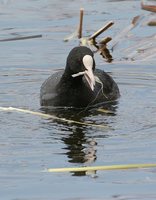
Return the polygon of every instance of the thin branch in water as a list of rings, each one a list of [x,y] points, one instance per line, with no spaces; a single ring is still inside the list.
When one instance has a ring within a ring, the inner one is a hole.
[[[107,47],[107,43],[111,41],[113,39],[110,37],[105,37],[107,38],[103,38],[100,42],[99,45],[99,49],[100,53],[102,56],[104,58],[108,61],[106,62],[110,62],[114,59],[112,59],[112,55],[110,53],[109,49]]]
[[[109,22],[104,26],[97,31],[92,35],[89,37],[89,40],[95,40],[96,38],[97,37],[106,30],[114,24],[114,23],[115,22],[111,21]]]
[[[82,38],[82,33],[83,19],[84,10],[82,7],[80,10],[80,18],[78,32],[78,37],[79,39]]]
[[[70,123],[81,125],[100,128],[108,128],[108,126],[98,124],[94,124],[90,123],[77,121],[64,118],[58,117],[54,115],[47,114],[39,112],[31,111],[32,110],[23,109],[12,107],[0,107],[0,111],[13,112],[13,111],[18,112],[30,114],[46,118],[47,119],[52,119],[65,122],[68,123],[72,124]]]
[[[105,37],[107,38],[103,38],[100,42],[101,45],[105,45],[113,39],[110,37]]]
[[[4,39],[0,39],[0,42],[15,41],[18,40],[33,39],[36,38],[40,38],[43,36],[41,35],[31,35],[33,36],[29,36],[17,37]]]
[[[156,12],[156,6],[154,5],[145,5],[142,0],[141,4],[141,8],[144,10],[151,11],[152,12]]]
[[[66,42],[67,42],[73,39],[77,38],[78,35],[77,30],[76,31],[72,33],[66,37],[65,37],[63,41]]]
[[[120,32],[122,33],[120,33],[113,39],[112,40],[110,44],[110,48],[113,49],[114,49],[114,48],[120,41],[121,43],[121,39],[122,41],[128,33],[130,31],[137,25],[142,18],[141,16],[137,16],[133,18],[131,24],[129,25]]]
[[[105,37],[107,38],[103,38],[98,44],[95,40],[91,40],[92,42],[92,44],[95,48],[96,46],[97,51],[95,52],[100,52],[100,55],[102,55],[102,57],[106,59],[107,62],[111,62],[113,59],[112,60],[112,55],[110,53],[109,49],[107,47],[107,43],[111,41],[113,39],[110,37]]]
[[[153,20],[148,22],[148,26],[156,26],[156,20]]]

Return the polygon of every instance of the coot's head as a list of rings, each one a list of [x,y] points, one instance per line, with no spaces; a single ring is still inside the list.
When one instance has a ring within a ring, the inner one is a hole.
[[[80,47],[76,47],[71,50],[67,58],[66,69],[65,68],[66,73],[67,73],[74,79],[79,78],[77,77],[82,77],[84,76],[86,80],[87,81],[89,86],[90,86],[91,90],[94,90],[95,82],[94,71],[95,67],[95,63],[93,55],[93,53],[88,47],[82,46],[78,46]]]

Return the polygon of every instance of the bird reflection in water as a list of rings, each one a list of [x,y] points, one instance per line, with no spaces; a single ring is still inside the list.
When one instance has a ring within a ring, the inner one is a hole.
[[[66,137],[61,138],[66,145],[65,149],[67,150],[66,154],[68,157],[70,163],[82,163],[86,165],[87,165],[95,161],[96,159],[96,147],[97,143],[96,143],[95,139],[87,137],[85,133],[85,132],[84,128],[79,127],[75,127],[73,131],[73,132]],[[73,174],[76,175],[84,175],[87,173],[83,172],[77,172]]]
[[[68,162],[71,163],[83,164],[83,166],[87,166],[92,164],[93,163],[94,163],[97,158],[96,152],[97,154],[96,146],[97,148],[97,142],[95,138],[92,134],[88,134],[88,131],[93,128],[84,125],[67,123],[62,121],[57,120],[58,127],[61,123],[61,127],[64,126],[68,129],[69,134],[64,134],[61,139],[64,143],[66,147],[62,148],[66,150],[66,154],[68,158]],[[45,113],[54,115],[60,118],[65,118],[71,120],[82,122],[86,122],[85,117],[91,116],[91,118],[95,116],[99,113],[97,108],[93,108],[88,110],[83,111],[82,109],[80,110],[68,108],[50,108],[52,109],[46,108],[42,108],[42,109]],[[105,120],[109,115],[116,115],[117,102],[112,102],[114,103],[109,103],[105,104],[104,109],[106,109],[110,111],[109,113],[100,113]],[[72,175],[79,176],[83,176],[89,173],[84,171],[85,172],[72,172]],[[105,138],[109,136],[105,134],[104,132],[102,138]],[[93,175],[97,172],[93,172],[91,174]],[[108,124],[104,124],[108,126],[110,125]],[[102,110],[102,108],[99,109]]]

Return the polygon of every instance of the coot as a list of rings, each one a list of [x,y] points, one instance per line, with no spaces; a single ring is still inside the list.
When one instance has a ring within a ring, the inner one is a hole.
[[[84,46],[80,46],[72,49],[69,54],[67,58],[65,70],[62,70],[53,74],[42,84],[40,92],[40,100],[41,106],[55,106],[76,107],[78,108],[90,106],[99,103],[115,100],[120,96],[119,90],[117,85],[113,79],[105,72],[99,69],[95,69],[95,62],[94,58],[93,53],[88,47]]]

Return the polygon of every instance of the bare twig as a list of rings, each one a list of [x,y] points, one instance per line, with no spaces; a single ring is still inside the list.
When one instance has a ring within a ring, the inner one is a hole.
[[[79,39],[82,38],[82,33],[83,19],[84,10],[82,7],[80,10],[80,19],[78,31],[78,37]]]
[[[148,11],[155,12],[156,12],[156,6],[154,5],[145,5],[142,0],[141,4],[141,8]]]
[[[138,23],[141,18],[140,16],[135,16],[137,17],[134,17],[130,25],[129,25],[124,29],[120,32],[122,33],[119,33],[115,38],[114,36],[114,40],[113,38],[110,45],[111,50],[112,49],[122,40],[123,40],[130,30],[132,30]]]
[[[100,44],[105,45],[113,39],[110,37],[105,37],[107,38],[103,38],[100,42]]]
[[[109,49],[107,48],[107,44],[110,40],[111,41],[112,38],[111,37],[107,37],[103,39],[99,42],[101,43],[98,43],[94,40],[92,40],[92,44],[95,48],[96,46],[97,51],[94,52],[99,52],[102,57],[106,59],[107,62],[111,62],[112,60],[112,55],[110,53]]]
[[[151,20],[153,21],[149,21],[148,24],[150,26],[156,26],[156,20]]]
[[[29,39],[38,38],[42,37],[42,35],[35,35],[31,36],[27,36],[17,37],[4,39],[0,39],[0,42],[12,41],[21,40]]]
[[[99,30],[89,37],[89,40],[95,40],[96,36],[97,37],[106,30],[114,24],[114,23],[115,22],[111,21],[109,22],[103,27],[99,29]]]
[[[107,43],[111,41],[113,39],[111,37],[108,37],[104,38],[100,41],[99,46],[99,51],[102,56],[108,61],[106,62],[111,62],[112,60],[112,55],[110,53],[109,49],[107,47]]]
[[[74,30],[76,31],[72,33],[66,37],[65,37],[63,41],[66,42],[67,42],[73,39],[77,38],[78,34],[77,30]]]

